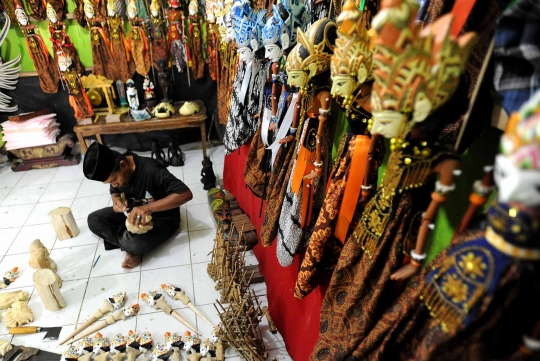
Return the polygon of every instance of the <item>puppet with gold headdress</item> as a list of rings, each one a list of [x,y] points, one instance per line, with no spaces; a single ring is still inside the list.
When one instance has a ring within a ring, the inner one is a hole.
[[[453,19],[451,14],[440,19],[429,27],[420,29],[414,20],[419,7],[415,0],[400,0],[387,3],[373,19],[372,26],[377,32],[373,91],[371,95],[373,122],[371,132],[391,139],[391,153],[382,184],[366,205],[358,224],[344,245],[322,305],[319,338],[312,355],[312,359],[325,359],[336,352],[345,357],[355,357],[360,343],[385,310],[400,293],[402,282],[416,272],[425,258],[425,242],[439,207],[454,188],[454,171],[458,169],[459,162],[451,144],[442,143],[439,138],[444,125],[458,118],[467,104],[466,83],[459,80],[476,37],[469,33],[456,38],[449,33]]]
[[[60,20],[57,12],[49,2],[47,4],[47,16],[49,20],[49,29],[54,57],[53,61],[55,70],[59,73],[58,58],[58,54],[66,54],[71,58],[73,66],[79,75],[83,75],[85,70],[79,58],[78,53],[73,44],[70,37],[67,34],[65,30],[65,23]]]
[[[318,285],[321,269],[334,267],[347,237],[357,224],[353,221],[362,214],[363,206],[359,203],[362,193],[376,186],[379,165],[384,157],[384,144],[381,137],[371,137],[368,127],[371,116],[370,98],[372,83],[373,49],[376,36],[373,31],[368,31],[366,13],[359,10],[354,1],[348,0],[337,20],[339,28],[333,55],[331,60],[332,94],[340,105],[349,125],[348,130],[343,136],[326,189],[326,196],[304,256],[299,272],[294,297],[303,298]]]
[[[110,48],[113,60],[116,64],[117,74],[118,78],[124,82],[132,78],[135,68],[134,62],[132,61],[128,43],[125,35],[124,20],[117,12],[117,4],[115,0],[107,0],[107,12],[108,14],[107,21],[110,38]]]
[[[193,72],[194,78],[197,79],[204,77],[205,58],[203,36],[202,32],[203,22],[202,18],[199,14],[198,4],[197,0],[190,0],[188,7],[188,12],[187,25],[190,60],[190,66]]]
[[[131,27],[129,34],[128,41],[132,57],[135,64],[135,70],[142,76],[146,76],[150,70],[151,64],[148,40],[144,30],[144,23],[142,19],[138,17],[138,9],[135,0],[129,0],[127,11],[128,17]]]
[[[159,0],[152,0],[150,6],[150,20],[152,37],[152,56],[153,64],[155,68],[159,68],[158,63],[161,59],[167,63],[169,58],[169,52],[167,40],[163,24],[164,24],[162,17],[162,10],[161,5]]]
[[[463,233],[454,239],[451,245],[435,258],[423,272],[415,278],[399,298],[386,311],[373,329],[360,345],[358,359],[389,360],[465,359],[470,360],[525,359],[534,352],[540,352],[540,328],[536,324],[540,318],[538,280],[540,273],[540,194],[537,185],[540,181],[540,93],[537,92],[520,110],[512,115],[501,141],[501,153],[495,157],[495,180],[499,190],[498,199],[487,209],[487,224],[480,229]],[[515,358],[507,358],[514,353]]]
[[[112,80],[118,79],[118,65],[113,61],[113,57],[111,51],[109,39],[105,31],[105,18],[95,17],[98,15],[96,11],[92,0],[85,0],[84,5],[84,11],[88,28],[90,32],[90,41],[92,50],[93,68],[92,73],[95,75],[100,75]]]
[[[298,29],[298,43],[287,57],[286,68],[289,85],[300,88],[301,107],[299,117],[294,119],[287,135],[282,142],[291,142],[298,138],[295,160],[291,165],[292,172],[288,180],[287,189],[280,216],[278,233],[277,256],[279,263],[285,267],[291,265],[295,256],[300,250],[305,240],[310,237],[318,213],[324,198],[324,186],[327,174],[331,150],[332,134],[332,119],[330,114],[331,98],[328,81],[330,70],[330,62],[336,39],[336,23],[324,17],[311,25],[305,33]]]
[[[216,0],[208,0],[206,3],[206,49],[209,73],[211,78],[215,81],[218,82],[220,76],[219,72],[220,68],[219,55],[220,41],[221,43],[218,26],[216,22],[217,2]]]
[[[93,116],[93,110],[83,86],[80,78],[69,55],[60,51],[57,55],[60,74],[61,78],[65,85],[69,96],[69,104],[73,107],[76,120],[82,120]]]
[[[41,36],[37,30],[37,26],[30,24],[28,16],[19,2],[15,0],[15,15],[25,38],[29,54],[33,62],[35,68],[38,74],[40,87],[46,93],[56,93],[58,90],[59,81],[58,72],[53,66],[53,62],[49,52],[45,45]]]

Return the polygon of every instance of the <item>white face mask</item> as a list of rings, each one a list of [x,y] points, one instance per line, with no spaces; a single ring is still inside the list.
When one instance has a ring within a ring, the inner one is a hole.
[[[337,75],[332,77],[332,83],[331,94],[342,97],[346,97],[352,94],[353,90],[355,89],[355,85],[353,79],[350,75]]]
[[[373,123],[371,133],[374,134],[379,134],[387,138],[394,138],[402,135],[405,131],[407,124],[407,120],[405,115],[401,113],[394,111],[372,111],[373,119]]]
[[[253,60],[254,56],[254,52],[249,48],[245,47],[238,49],[239,55],[239,60],[247,63]]]
[[[496,156],[495,165],[494,178],[499,190],[498,197],[499,201],[505,203],[512,201],[520,203],[527,206],[535,206],[540,204],[540,170],[534,169],[520,169],[505,155],[500,154]]]
[[[265,48],[265,58],[269,59],[272,62],[278,62],[281,58],[283,54],[283,52],[281,48],[277,45],[275,44],[271,44],[273,45],[266,45]]]

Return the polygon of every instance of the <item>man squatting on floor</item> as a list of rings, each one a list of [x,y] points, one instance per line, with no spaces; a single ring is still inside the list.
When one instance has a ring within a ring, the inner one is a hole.
[[[89,147],[84,159],[83,169],[85,178],[109,184],[113,203],[113,207],[108,207],[95,211],[88,216],[88,226],[91,231],[104,240],[105,251],[119,248],[127,253],[121,267],[128,269],[133,268],[140,264],[142,256],[169,239],[180,226],[180,211],[179,206],[192,199],[192,192],[184,183],[175,177],[163,166],[156,160],[131,153],[121,154],[95,142]],[[152,215],[153,229],[144,234],[134,234],[128,231],[125,224],[127,218],[132,225],[138,227],[144,221],[147,215]],[[125,202],[122,201],[122,192],[125,196]]]

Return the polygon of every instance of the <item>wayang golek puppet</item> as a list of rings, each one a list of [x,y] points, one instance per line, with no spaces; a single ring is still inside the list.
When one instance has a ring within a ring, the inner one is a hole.
[[[162,8],[159,0],[152,0],[150,4],[150,17],[152,48],[152,58],[153,64],[156,69],[158,68],[158,62],[161,60],[168,62],[169,58],[169,49],[165,32],[164,27],[164,23],[162,13]]]
[[[187,306],[202,319],[206,323],[213,328],[215,327],[201,312],[191,301],[190,299],[181,288],[171,285],[162,284],[161,287],[168,295],[176,300],[180,300],[183,304]]]
[[[23,8],[17,0],[15,0],[15,15],[20,26],[21,31],[24,35],[29,54],[33,62],[35,68],[37,72],[41,89],[46,93],[55,93],[58,91],[59,79],[58,72],[52,65],[52,59],[48,50],[45,45],[41,36],[37,30],[37,26],[30,24],[28,16]]]
[[[81,62],[77,52],[69,36],[67,35],[66,30],[65,23],[59,20],[57,12],[51,4],[47,2],[47,17],[49,20],[49,29],[54,57],[53,61],[54,67],[59,74],[58,59],[57,53],[63,53],[69,55],[79,76],[83,75],[85,70]]]
[[[135,0],[129,0],[127,11],[128,17],[131,27],[129,35],[129,45],[134,63],[136,72],[145,77],[148,73],[152,64],[151,63],[149,46],[144,27],[143,19],[139,18],[137,6]]]
[[[219,53],[221,40],[220,37],[218,25],[216,22],[217,4],[217,0],[210,0],[206,2],[206,50],[208,66],[210,76],[214,81],[218,82],[220,77],[220,60]]]
[[[135,65],[132,60],[129,45],[125,33],[124,18],[119,15],[118,12],[116,0],[107,0],[107,23],[110,39],[110,47],[112,58],[116,65],[118,79],[125,82],[132,77],[135,71]]]
[[[300,116],[293,120],[289,133],[283,142],[292,142],[297,135],[296,159],[291,164],[292,171],[288,180],[287,189],[279,220],[277,255],[279,263],[285,267],[290,265],[304,240],[309,238],[315,222],[312,218],[312,214],[318,214],[324,197],[324,184],[328,168],[323,165],[328,162],[331,140],[332,127],[330,114],[331,98],[328,84],[330,61],[336,38],[336,23],[326,18],[317,21],[309,27],[306,33],[298,30],[298,43],[288,56],[286,66],[289,85],[300,88],[302,98]]]
[[[115,81],[118,77],[117,65],[113,60],[108,36],[105,31],[106,18],[96,17],[96,14],[93,1],[91,0],[84,0],[84,12],[90,33],[90,40],[92,51],[93,68],[92,73],[95,75],[101,75],[111,80]]]
[[[167,10],[167,24],[168,42],[171,56],[173,62],[176,66],[178,71],[181,73],[189,63],[189,49],[185,46],[184,23],[185,17],[180,5],[179,0],[168,0],[169,6]],[[189,79],[189,71],[188,73],[188,81]]]
[[[154,91],[154,85],[150,79],[148,75],[146,75],[143,84],[144,94],[144,98],[146,105],[146,107],[151,107],[155,106],[156,102],[156,99]]]
[[[440,143],[438,138],[442,127],[459,116],[467,104],[464,81],[460,83],[460,76],[475,40],[474,34],[468,33],[456,39],[449,35],[453,15],[446,16],[422,30],[414,23],[419,4],[407,0],[390,3],[379,12],[372,22],[373,29],[377,31],[374,82],[371,98],[373,121],[372,134],[379,134],[391,139],[391,153],[382,184],[367,203],[357,226],[344,245],[322,305],[319,339],[310,358],[321,360],[337,353],[345,357],[353,357],[358,351],[359,344],[384,311],[399,294],[403,283],[393,281],[403,281],[418,271],[426,256],[424,252],[426,240],[439,206],[455,187],[453,182],[459,162],[451,144]]]
[[[354,1],[347,1],[337,20],[339,28],[333,55],[331,59],[332,95],[340,105],[349,125],[347,132],[343,135],[336,159],[327,184],[325,198],[301,264],[295,289],[295,297],[302,298],[318,285],[320,271],[325,268],[330,268],[335,265],[348,235],[356,225],[352,220],[357,219],[363,208],[359,203],[361,195],[376,185],[379,166],[384,156],[384,145],[381,137],[371,137],[368,128],[371,118],[370,94],[372,85],[363,83],[372,80],[373,52],[375,37],[374,31],[368,30],[365,14],[358,9]]]
[[[461,233],[452,240],[451,245],[437,256],[411,283],[394,303],[384,312],[376,325],[361,344],[359,357],[372,360],[421,360],[445,358],[452,359],[465,357],[469,360],[524,359],[540,351],[540,336],[538,304],[540,295],[537,288],[540,262],[539,225],[540,195],[536,186],[540,180],[540,165],[538,156],[540,152],[540,94],[536,93],[520,110],[511,116],[501,140],[501,153],[495,157],[495,180],[499,190],[498,197],[487,210],[487,222],[478,229]],[[475,193],[485,198],[484,190],[476,185]]]
[[[73,107],[76,120],[81,120],[92,117],[94,113],[81,81],[79,75],[74,67],[70,56],[63,52],[57,52],[58,62],[58,66],[60,73],[61,79],[64,83],[69,95],[69,103]]]
[[[205,48],[203,38],[202,29],[203,23],[202,18],[199,14],[199,9],[197,0],[190,0],[188,7],[187,28],[188,34],[189,52],[190,56],[189,65],[192,69],[195,80],[204,77],[205,55]]]

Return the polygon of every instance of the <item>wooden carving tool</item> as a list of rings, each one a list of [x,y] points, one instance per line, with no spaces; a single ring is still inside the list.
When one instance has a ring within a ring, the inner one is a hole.
[[[163,310],[165,313],[170,314],[176,319],[182,323],[187,327],[192,330],[199,335],[201,335],[201,333],[185,319],[177,312],[173,310],[171,306],[165,301],[164,296],[159,294],[154,297],[149,297],[145,294],[141,294],[141,298],[146,299],[149,305],[157,309]],[[149,292],[149,295],[155,294],[155,292]]]
[[[109,325],[113,324],[119,320],[126,320],[128,316],[133,316],[137,314],[140,308],[138,304],[134,304],[123,310],[119,310],[116,312],[110,315],[105,319],[94,324],[94,325],[70,340],[69,339],[69,344],[79,340],[104,328]]]
[[[173,285],[168,285],[162,284],[161,287],[167,293],[176,300],[180,300],[183,304],[187,306],[202,319],[209,325],[213,328],[215,327],[196,307],[191,301],[188,296],[185,295],[185,291]]]
[[[125,292],[124,295],[121,299],[117,299],[114,305],[111,303],[110,299],[105,299],[103,305],[90,317],[85,321],[85,323],[80,326],[67,337],[60,342],[59,345],[62,345],[75,336],[87,328],[99,319],[104,316],[110,312],[113,312],[115,308],[118,309],[124,306]]]

